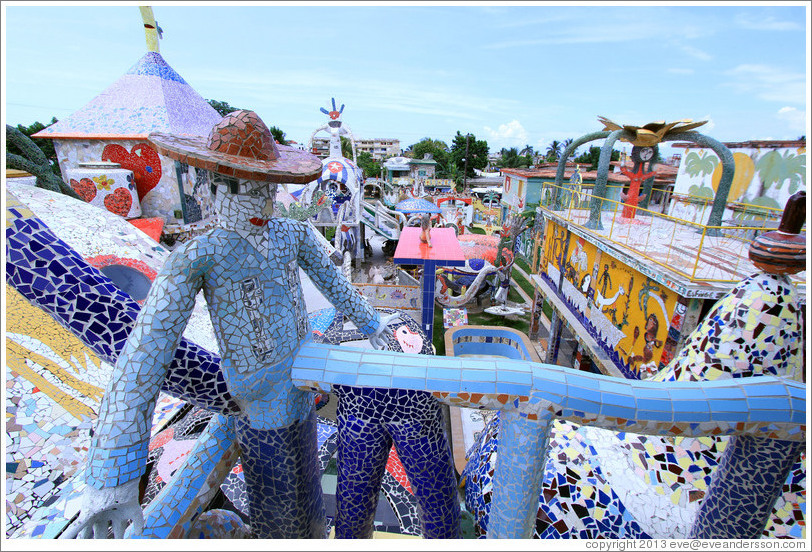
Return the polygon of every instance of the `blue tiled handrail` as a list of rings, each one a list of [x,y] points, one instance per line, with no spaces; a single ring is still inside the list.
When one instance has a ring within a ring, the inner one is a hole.
[[[520,538],[530,536],[536,512],[550,425],[557,418],[614,430],[653,435],[686,437],[736,435],[789,441],[787,455],[794,455],[798,445],[791,445],[805,439],[806,391],[802,383],[771,376],[696,382],[660,382],[619,379],[552,365],[520,360],[426,356],[310,343],[302,347],[291,368],[291,376],[295,384],[305,389],[328,391],[333,384],[361,387],[380,387],[430,391],[442,401],[452,405],[501,410],[500,446],[495,469],[488,536],[496,538]]]
[[[692,436],[745,434],[792,441],[804,441],[806,393],[804,384],[771,376],[699,382],[660,382],[619,379],[558,366],[517,360],[437,357],[309,343],[302,347],[291,368],[291,377],[299,387],[327,392],[333,384],[361,387],[382,387],[429,391],[445,402],[459,406],[516,411],[532,420],[544,412],[551,412],[555,417],[614,430],[654,435]]]

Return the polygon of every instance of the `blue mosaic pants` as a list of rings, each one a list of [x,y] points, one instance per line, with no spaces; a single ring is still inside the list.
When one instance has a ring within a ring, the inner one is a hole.
[[[305,420],[280,429],[262,430],[252,428],[244,417],[238,417],[236,421],[237,441],[241,449],[241,459],[248,493],[251,531],[254,538],[326,538],[326,517],[321,486],[317,446],[317,425],[315,412],[311,411]]]
[[[371,538],[382,478],[393,442],[418,503],[418,512],[424,538],[461,538],[459,500],[450,446],[445,431],[445,423],[440,404],[429,395],[402,391],[398,401],[388,397],[394,390],[378,390],[367,389],[340,393],[337,416],[338,434],[336,510],[335,538]],[[362,405],[374,408],[377,415],[358,417]],[[378,397],[362,396],[377,392],[383,396]],[[393,408],[401,416],[391,416]]]

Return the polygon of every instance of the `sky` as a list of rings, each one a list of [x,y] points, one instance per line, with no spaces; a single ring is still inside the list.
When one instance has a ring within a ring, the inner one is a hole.
[[[708,120],[697,131],[724,142],[798,138],[809,130],[809,6],[808,2],[628,4],[484,3],[286,3],[244,3],[238,6],[194,3],[151,4],[163,34],[159,53],[201,96],[256,111],[267,124],[281,128],[289,139],[308,143],[312,132],[328,120],[318,108],[330,108],[331,97],[346,107],[341,118],[356,138],[398,138],[403,149],[427,136],[450,143],[457,130],[487,140],[491,151],[528,145],[544,152],[550,143],[602,130],[599,115],[621,124],[640,125],[655,121]],[[147,52],[138,3],[68,5],[43,3],[3,2],[3,119],[11,125],[68,117],[117,80]]]

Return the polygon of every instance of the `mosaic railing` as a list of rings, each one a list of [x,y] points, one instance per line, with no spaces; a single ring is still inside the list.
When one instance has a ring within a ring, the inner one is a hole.
[[[737,282],[756,270],[748,260],[748,249],[753,238],[763,232],[774,218],[751,225],[708,226],[689,220],[664,214],[641,207],[631,207],[618,200],[598,197],[568,185],[558,186],[548,182],[543,184],[541,208],[566,220],[584,230],[598,235],[612,243],[626,247],[646,260],[676,272],[692,282]],[[588,229],[586,225],[590,216],[590,206],[594,199],[601,204],[602,229]],[[792,277],[794,282],[805,282],[805,272]],[[556,187],[558,191],[560,209],[556,209],[554,204]],[[624,210],[628,213],[630,208],[632,217],[624,217]],[[743,210],[748,206],[741,204]]]
[[[755,437],[755,441],[799,442],[805,439],[805,386],[801,383],[770,376],[742,379],[701,382],[661,382],[622,380],[561,367],[518,360],[433,357],[312,344],[302,347],[291,368],[292,379],[302,388],[329,391],[333,385],[392,388],[430,391],[440,400],[450,405],[501,410],[502,435],[494,480],[494,491],[488,536],[498,538],[525,538],[531,535],[546,452],[548,428],[555,418],[580,424],[650,435],[693,437],[712,435],[745,435]],[[795,454],[797,446],[786,442],[790,454]]]

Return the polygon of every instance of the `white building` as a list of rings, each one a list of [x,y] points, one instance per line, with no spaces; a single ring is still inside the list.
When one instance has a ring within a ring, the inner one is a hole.
[[[372,156],[373,160],[380,161],[387,158],[401,155],[400,142],[398,139],[377,139],[360,139],[356,141],[356,146],[358,153],[367,152]]]

